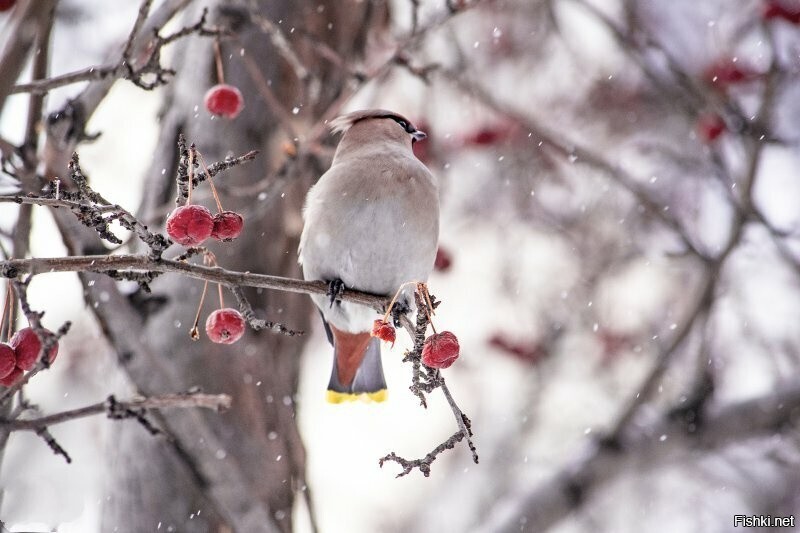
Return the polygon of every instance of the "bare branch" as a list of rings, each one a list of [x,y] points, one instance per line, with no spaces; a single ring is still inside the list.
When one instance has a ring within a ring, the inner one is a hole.
[[[213,410],[219,412],[229,408],[232,400],[229,395],[223,394],[186,393],[184,394],[171,394],[142,398],[137,398],[126,401],[118,401],[112,396],[105,401],[74,409],[32,419],[0,420],[0,426],[10,431],[38,431],[49,426],[99,414],[105,413],[112,418],[126,418],[118,416],[121,412],[142,410],[147,411],[180,408],[201,408]]]
[[[140,48],[134,46],[147,31],[142,29],[152,0],[145,0],[141,7],[120,59],[117,63],[91,67],[60,75],[16,85],[9,91],[13,94],[27,92],[41,95],[55,88],[80,82],[122,78],[127,79],[141,88],[149,90],[167,83],[170,77],[174,75],[174,70],[161,66],[161,52],[164,47],[180,39],[193,34],[206,37],[223,35],[223,30],[206,26],[207,11],[203,12],[199,20],[194,24],[183,28],[165,37],[159,35],[159,27],[153,28],[150,36],[146,38],[150,41],[140,61],[133,57],[134,50]],[[143,80],[149,75],[155,79],[149,82]]]
[[[227,270],[219,267],[209,267],[166,259],[154,260],[146,255],[125,254],[127,255],[99,255],[46,258],[17,259],[0,262],[0,276],[14,278],[26,273],[35,275],[53,272],[97,272],[102,273],[109,270],[139,272],[167,272],[183,274],[193,278],[222,284],[228,287],[242,286],[271,289],[304,294],[327,294],[327,284],[320,281],[307,281],[282,277]],[[384,309],[390,298],[346,289],[342,295],[342,299],[374,308],[378,311]]]
[[[240,286],[233,286],[229,288],[236,298],[238,303],[240,312],[251,328],[256,331],[265,329],[289,336],[303,335],[304,331],[295,331],[287,328],[282,324],[261,319],[256,317],[251,305],[244,295]]]
[[[31,1],[20,3],[20,9],[15,10],[13,17],[7,24],[3,31],[14,38],[8,39],[8,45],[2,51],[2,57],[0,57],[0,70],[3,74],[0,78],[0,109],[2,109],[7,96],[12,92],[12,88],[27,62],[28,56],[41,26],[42,19],[55,4],[54,0],[44,0],[40,1]]]
[[[416,325],[412,326],[406,315],[402,317],[404,327],[414,342],[412,349],[406,352],[403,362],[412,362],[412,383],[409,389],[413,394],[419,398],[422,406],[427,408],[426,394],[430,393],[437,388],[441,388],[457,422],[459,431],[437,446],[423,458],[410,460],[391,452],[380,459],[378,464],[382,467],[385,462],[389,461],[398,463],[404,470],[395,477],[401,477],[411,473],[415,467],[427,478],[430,474],[430,469],[432,464],[441,453],[448,449],[453,449],[456,444],[465,439],[471,452],[474,463],[478,464],[479,460],[475,446],[471,439],[473,435],[471,428],[471,421],[460,409],[453,398],[439,370],[424,366],[421,361],[421,355],[430,318],[423,308],[426,304],[417,290],[415,294],[417,309]],[[437,307],[439,303],[431,294],[430,298],[433,308]]]
[[[566,138],[535,120],[520,113],[501,102],[487,90],[475,83],[471,83],[458,73],[447,69],[436,70],[443,79],[477,98],[489,108],[523,127],[530,133],[533,140],[537,140],[550,148],[563,158],[568,159],[575,164],[584,164],[598,170],[630,192],[649,213],[673,230],[690,252],[699,258],[706,259],[706,253],[697,248],[679,221],[649,196],[648,192],[638,184],[637,180],[625,170],[608,162],[600,155],[586,147]]]

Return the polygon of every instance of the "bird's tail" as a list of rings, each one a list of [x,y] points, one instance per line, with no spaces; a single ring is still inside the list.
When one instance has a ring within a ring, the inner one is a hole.
[[[339,403],[359,399],[363,399],[380,402],[385,400],[387,395],[386,384],[382,368],[380,341],[366,332],[356,334],[340,331],[332,327],[334,342],[334,363],[327,394],[327,400],[332,403]]]

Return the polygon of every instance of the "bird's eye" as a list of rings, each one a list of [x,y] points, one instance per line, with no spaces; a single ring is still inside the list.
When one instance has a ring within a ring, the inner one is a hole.
[[[407,122],[402,120],[397,120],[398,124],[405,130],[409,129],[408,128],[408,124]]]

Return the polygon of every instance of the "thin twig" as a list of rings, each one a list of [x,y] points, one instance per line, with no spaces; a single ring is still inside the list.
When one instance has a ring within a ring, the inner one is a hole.
[[[229,286],[229,288],[237,300],[241,314],[247,322],[251,329],[258,331],[264,329],[272,331],[289,336],[303,335],[304,331],[297,331],[286,328],[283,324],[264,320],[256,317],[251,305],[245,296],[243,291],[240,286]]]
[[[56,88],[80,82],[121,78],[126,79],[143,89],[150,90],[166,83],[175,74],[174,70],[161,65],[161,52],[164,47],[180,39],[193,34],[206,37],[218,37],[224,33],[222,29],[206,26],[207,10],[203,11],[199,20],[195,24],[182,28],[174,33],[164,37],[159,36],[160,25],[154,28],[146,26],[146,18],[152,0],[144,0],[137,15],[137,18],[126,42],[120,58],[116,63],[90,67],[44,79],[38,79],[27,83],[17,84],[11,88],[10,93],[26,93],[43,94]],[[148,43],[143,51],[143,59],[137,60],[133,55],[142,38],[148,39]],[[154,81],[145,81],[146,76],[152,76]],[[149,29],[152,32],[149,37],[145,37]]]
[[[406,459],[392,452],[379,459],[380,466],[389,461],[398,463],[403,469],[396,477],[402,477],[417,469],[427,478],[430,474],[431,465],[441,453],[448,449],[452,449],[459,442],[466,439],[467,444],[472,454],[473,461],[477,464],[479,460],[475,446],[471,439],[473,435],[469,418],[463,413],[454,400],[439,370],[426,367],[421,362],[421,354],[425,340],[425,336],[430,320],[430,313],[420,311],[426,307],[425,297],[430,297],[431,312],[438,304],[434,297],[427,294],[423,297],[419,289],[414,293],[417,309],[416,325],[412,325],[409,319],[404,315],[401,319],[404,328],[411,337],[414,343],[412,349],[406,352],[403,362],[412,362],[412,383],[409,389],[419,399],[423,407],[428,407],[425,395],[430,393],[437,388],[441,388],[457,422],[459,431],[437,446],[422,459]]]

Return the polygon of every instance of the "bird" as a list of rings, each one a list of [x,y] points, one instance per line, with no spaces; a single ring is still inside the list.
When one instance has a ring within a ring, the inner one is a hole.
[[[327,337],[334,350],[333,366],[327,392],[327,401],[337,403],[358,399],[384,401],[388,394],[382,365],[380,340],[370,335],[374,321],[378,316],[375,309],[336,298],[347,288],[378,295],[393,296],[406,282],[425,282],[433,268],[438,243],[439,225],[439,189],[437,180],[427,167],[413,154],[412,145],[428,136],[402,115],[382,109],[353,111],[329,122],[333,134],[342,133],[330,167],[308,191],[303,211],[304,224],[298,251],[298,258],[305,280],[321,280],[328,284],[328,295],[311,295],[321,315]],[[406,286],[394,307],[395,312],[405,313],[413,310],[412,289]]]

